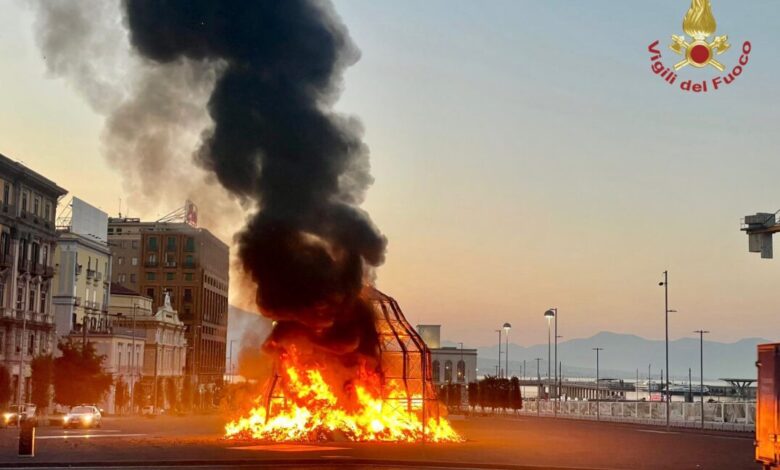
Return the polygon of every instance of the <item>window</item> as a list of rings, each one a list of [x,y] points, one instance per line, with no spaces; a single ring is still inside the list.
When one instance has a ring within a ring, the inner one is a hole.
[[[118,277],[118,282],[121,283],[125,283],[126,281],[126,275],[124,274],[119,274]]]
[[[119,265],[123,265],[124,263],[124,257],[118,257],[117,260],[117,264]]]
[[[171,281],[175,279],[175,273],[171,272],[167,272],[166,275],[166,280]]]
[[[148,256],[147,263],[151,266],[153,266],[157,264],[157,258],[156,254],[151,254]]]
[[[193,273],[184,273],[184,280],[187,281],[193,281]]]
[[[132,240],[131,243],[131,248],[136,249],[137,249],[139,244],[138,241],[139,240]],[[117,230],[120,231],[121,231],[121,229]]]
[[[131,265],[133,266],[137,266],[138,262],[138,258],[136,257],[132,257],[131,261]]]
[[[29,334],[29,338],[27,346],[27,354],[32,355],[34,351],[34,347],[35,337],[34,333]]]
[[[457,381],[460,382],[464,382],[465,380],[465,363],[463,360],[459,360],[457,364]]]
[[[46,314],[46,306],[47,302],[46,301],[47,295],[46,288],[45,286],[41,286],[40,291],[40,313]]]
[[[51,203],[47,202],[45,203],[44,212],[44,218],[47,222],[51,220],[51,212],[52,214],[51,207]]]
[[[166,250],[169,251],[175,251],[176,249],[176,238],[172,236],[168,236],[170,237],[167,237],[167,241]]]
[[[187,237],[185,243],[184,251],[189,252],[194,252],[195,250],[195,242],[193,237]]]
[[[137,280],[136,274],[130,274],[130,283],[134,284],[138,281]]]
[[[439,382],[440,378],[440,364],[438,360],[434,360],[432,363],[432,378],[434,382]]]
[[[186,288],[184,291],[183,298],[184,302],[190,302],[193,300],[192,295],[192,289]]]
[[[0,279],[0,307],[4,307],[5,305],[5,296],[4,294],[5,286],[4,282]],[[1,347],[0,348],[0,353],[3,351]]]
[[[5,351],[4,336],[4,331],[0,331],[0,351]]]
[[[149,237],[148,240],[148,249],[151,251],[157,251],[158,247],[157,242],[157,237]]]
[[[194,257],[191,255],[186,255],[185,258],[184,263],[184,267],[190,267],[190,268],[194,267]]]
[[[156,273],[152,272],[147,272],[146,275],[146,280],[151,281],[156,280]]]
[[[18,310],[22,310],[23,308],[23,303],[24,289],[22,285],[18,285],[17,289],[16,308]]]
[[[3,203],[6,205],[10,204],[10,186],[8,183],[4,183],[3,194]]]
[[[452,361],[448,360],[446,362],[445,360],[444,380],[445,382],[450,383],[452,382]]]
[[[26,191],[23,191],[22,194],[22,199],[21,208],[23,212],[27,212],[27,201],[28,195]]]
[[[146,293],[147,297],[154,299],[155,297],[155,289],[153,288],[147,288]]]
[[[40,197],[36,196],[34,198],[33,208],[33,212],[36,216],[40,215]]]

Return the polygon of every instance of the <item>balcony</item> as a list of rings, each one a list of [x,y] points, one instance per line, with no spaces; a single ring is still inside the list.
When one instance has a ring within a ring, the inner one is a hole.
[[[20,260],[18,264],[18,271],[21,273],[25,273],[30,271],[31,264],[29,260]]]
[[[150,267],[148,268],[156,267],[159,265],[158,261],[154,260],[147,260],[144,264],[145,267]]]
[[[95,270],[87,269],[87,279],[89,280],[94,278],[96,274],[96,272]]]
[[[177,266],[177,262],[175,261],[166,261],[165,263],[165,267],[168,268],[174,268]]]
[[[44,267],[42,264],[38,263],[33,263],[32,266],[32,274],[37,276],[38,275],[43,275],[45,271]]]
[[[46,278],[52,278],[54,274],[54,268],[49,266],[45,266],[44,268],[43,277]]]

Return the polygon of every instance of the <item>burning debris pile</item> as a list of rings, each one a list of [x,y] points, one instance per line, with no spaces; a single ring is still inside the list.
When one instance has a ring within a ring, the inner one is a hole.
[[[416,341],[417,360],[403,359],[404,375],[395,374],[383,340],[388,323],[378,320],[377,295],[363,287],[371,281],[373,269],[384,261],[386,240],[359,206],[372,180],[361,125],[355,118],[336,113],[332,107],[339,95],[344,69],[358,60],[360,54],[331,6],[324,1],[290,0],[164,2],[149,0],[124,0],[124,9],[132,46],[153,68],[181,62],[212,66],[217,76],[207,107],[213,126],[204,134],[195,158],[233,195],[257,210],[237,237],[238,253],[244,272],[257,284],[255,299],[261,313],[277,323],[262,349],[276,359],[279,375],[271,382],[265,403],[261,401],[249,417],[227,426],[227,435],[280,440],[307,440],[320,438],[322,432],[338,430],[354,440],[449,440],[458,438],[446,422],[433,416],[425,402],[434,396],[425,390],[426,354],[422,344],[404,320],[387,320],[404,323],[403,337]]]
[[[354,441],[409,441],[444,442],[461,440],[447,422],[439,414],[439,405],[431,383],[430,354],[421,339],[408,323],[394,300],[367,286],[362,295],[373,304],[380,347],[381,370],[370,369],[361,364],[351,371],[342,370],[325,358],[302,363],[294,345],[280,355],[274,377],[268,382],[266,392],[256,400],[256,405],[247,416],[227,424],[225,433],[229,438],[283,441],[312,441],[332,439],[336,432]]]

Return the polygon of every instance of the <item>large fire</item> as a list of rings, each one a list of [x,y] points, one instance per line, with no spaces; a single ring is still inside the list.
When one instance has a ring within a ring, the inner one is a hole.
[[[462,440],[446,419],[436,416],[425,419],[424,401],[422,396],[405,393],[403,386],[393,379],[383,381],[379,374],[363,366],[359,367],[353,379],[343,386],[332,387],[328,368],[314,365],[301,366],[294,354],[281,357],[280,376],[273,382],[281,384],[280,391],[269,400],[261,396],[255,400],[255,406],[248,415],[225,425],[225,436],[230,439],[253,439],[275,441],[304,441],[309,442],[333,439],[337,433],[352,441],[455,442]],[[437,406],[432,400],[426,406]]]

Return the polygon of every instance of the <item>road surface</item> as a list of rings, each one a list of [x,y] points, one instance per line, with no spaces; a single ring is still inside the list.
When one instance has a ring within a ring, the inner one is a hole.
[[[372,468],[382,461],[395,468],[410,464],[421,469],[424,463],[441,468],[516,468],[623,469],[713,469],[734,470],[759,468],[753,461],[752,435],[708,434],[679,430],[667,432],[662,428],[622,424],[529,417],[453,417],[452,426],[465,437],[466,442],[454,444],[403,444],[334,442],[319,444],[269,444],[222,440],[222,419],[216,416],[137,418],[105,418],[101,430],[60,429],[55,427],[38,427],[35,458],[17,457],[17,429],[0,429],[0,467],[10,467],[32,464],[50,467],[78,464],[79,468],[100,467],[110,463],[129,468],[145,466],[158,468],[174,462],[180,468],[199,466],[240,466],[246,468],[268,468],[288,464],[295,468]]]

